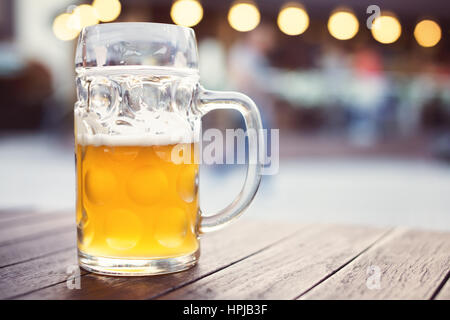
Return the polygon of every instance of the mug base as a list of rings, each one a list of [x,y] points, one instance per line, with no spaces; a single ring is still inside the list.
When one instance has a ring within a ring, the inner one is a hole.
[[[190,254],[181,256],[161,259],[128,259],[92,256],[79,251],[78,252],[78,260],[80,267],[87,271],[103,275],[118,276],[144,276],[165,274],[179,272],[191,268],[198,262],[200,251],[198,248],[196,251]]]

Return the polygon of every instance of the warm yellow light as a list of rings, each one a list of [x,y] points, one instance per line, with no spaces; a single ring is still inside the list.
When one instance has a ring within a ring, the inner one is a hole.
[[[55,35],[58,39],[63,40],[65,41],[74,39],[78,36],[79,32],[79,29],[73,27],[71,23],[72,18],[73,18],[71,14],[67,13],[63,13],[55,18],[52,28]]]
[[[308,28],[309,24],[309,17],[306,11],[295,3],[291,4],[288,4],[284,7],[280,11],[278,16],[277,23],[281,31],[286,34],[291,36],[298,35],[302,34]]]
[[[75,8],[72,14],[74,18],[74,22],[73,23],[75,28],[81,29],[88,26],[94,25],[99,23],[99,21],[95,10],[93,6],[85,4],[83,4]]]
[[[358,20],[354,14],[350,12],[346,11],[340,11],[333,13],[330,17],[328,21],[328,29],[331,35],[335,38],[341,40],[347,40],[353,38],[357,33],[359,29],[359,24]]]
[[[175,24],[190,27],[197,25],[201,20],[203,16],[203,10],[202,6],[198,1],[194,0],[178,0],[172,4],[170,15],[172,19]]]
[[[414,32],[414,36],[419,45],[425,47],[432,47],[436,45],[440,41],[442,34],[441,28],[435,21],[431,20],[421,20],[416,26]]]
[[[120,15],[121,11],[121,4],[119,0],[94,0],[92,4],[92,6],[95,10],[97,16],[100,21],[105,22],[109,22],[114,20]]]
[[[401,25],[397,18],[393,16],[389,15],[382,15],[373,21],[373,25],[371,31],[374,39],[381,43],[386,44],[392,43],[396,41],[400,37],[401,33]]]
[[[233,5],[230,9],[228,13],[228,20],[231,27],[238,31],[245,32],[250,31],[257,27],[260,21],[260,14],[258,8],[254,4],[247,2],[240,2]]]

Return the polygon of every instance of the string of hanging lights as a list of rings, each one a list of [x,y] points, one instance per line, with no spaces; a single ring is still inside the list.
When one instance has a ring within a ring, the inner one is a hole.
[[[91,5],[84,4],[71,8],[70,12],[66,12],[59,15],[54,19],[53,30],[56,37],[62,40],[71,40],[76,38],[83,27],[103,22],[111,22],[118,18],[121,12],[121,4],[119,0],[94,0]],[[311,22],[306,8],[298,2],[287,2],[280,8],[277,18],[277,24],[280,31],[289,36],[299,36],[306,32]],[[249,32],[258,26],[261,20],[261,14],[255,1],[249,0],[237,0],[230,7],[227,14],[228,23],[235,30],[239,32]],[[348,8],[337,8],[330,14],[327,24],[328,31],[332,37],[342,41],[353,39],[359,31],[360,23],[352,10]],[[174,23],[182,26],[193,27],[200,23],[204,15],[203,6],[199,0],[176,0],[171,4],[170,17]],[[398,18],[391,12],[381,12],[379,16],[374,19],[371,33],[374,39],[383,44],[390,44],[396,42],[402,34],[402,27]],[[438,44],[442,37],[441,28],[437,22],[428,18],[417,23],[414,30],[414,37],[419,45],[423,47],[432,47]]]

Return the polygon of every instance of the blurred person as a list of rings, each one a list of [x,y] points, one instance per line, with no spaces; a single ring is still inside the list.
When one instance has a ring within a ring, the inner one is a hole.
[[[117,21],[115,22],[152,22],[153,20],[152,12],[148,3],[144,2],[138,2],[131,6],[127,5],[122,7],[122,11]]]
[[[359,116],[359,122],[351,129],[355,130],[353,140],[355,142],[365,144],[370,144],[375,142],[380,134],[382,137],[386,132],[383,131],[388,128],[384,125],[395,116],[395,100],[389,98],[387,84],[388,80],[387,76],[383,71],[383,62],[381,57],[378,52],[368,47],[361,47],[354,52],[353,59],[353,76],[361,86],[359,89],[363,96],[359,100],[355,110]],[[357,130],[362,129],[363,131]]]
[[[276,43],[275,38],[275,32],[272,25],[261,24],[255,29],[246,34],[231,47],[229,54],[229,74],[231,83],[237,90],[246,94],[252,98],[260,110],[264,129],[272,129],[275,125],[275,106],[273,94],[274,69],[271,66],[267,55],[274,49]]]
[[[352,114],[350,126],[350,139],[354,144],[362,146],[369,146],[375,144],[379,138],[385,135],[384,129],[388,129],[386,125],[395,119],[396,107],[396,101],[390,98],[389,82],[390,80],[384,72],[384,68],[382,58],[376,51],[367,47],[363,47],[356,50],[352,57],[351,63],[353,83],[354,95],[352,107]]]
[[[268,164],[268,154],[272,151],[270,129],[276,127],[275,98],[277,91],[276,77],[278,76],[278,71],[271,66],[268,57],[269,53],[275,48],[276,41],[275,36],[275,31],[273,25],[260,24],[256,29],[244,35],[241,39],[234,43],[229,52],[229,74],[231,83],[237,91],[243,92],[253,99],[260,111],[263,128],[268,130],[265,136],[265,142],[266,150],[264,162]],[[265,185],[273,186],[273,183],[267,184],[268,176],[264,176]],[[242,118],[240,116],[240,128],[244,127]],[[267,192],[271,192],[268,188]]]
[[[1,111],[3,115],[0,120],[0,130],[9,130],[38,129],[42,124],[46,107],[53,91],[51,74],[47,67],[37,61],[31,60],[25,60],[16,50],[13,46],[2,44],[0,47],[0,94],[3,100]]]
[[[356,73],[360,75],[365,75],[369,76],[374,75],[381,75],[383,70],[383,63],[381,58],[379,54],[374,50],[370,48],[364,47],[355,52],[353,60],[353,66]]]
[[[360,81],[364,81],[370,84],[373,89],[374,96],[370,100],[374,110],[367,115],[372,125],[374,125],[374,133],[378,138],[387,139],[395,135],[397,126],[398,111],[399,105],[399,100],[395,92],[399,90],[398,85],[388,74],[384,72],[383,60],[378,52],[368,47],[362,47],[354,53],[353,66],[355,75]]]

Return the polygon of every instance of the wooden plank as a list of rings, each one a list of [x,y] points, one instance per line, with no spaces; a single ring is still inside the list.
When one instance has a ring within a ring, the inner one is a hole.
[[[19,224],[9,228],[2,229],[0,233],[0,246],[4,246],[9,244],[16,243],[19,241],[25,241],[31,239],[54,232],[56,230],[65,228],[67,231],[71,228],[76,228],[75,221],[75,214],[61,214],[60,216],[56,216],[52,219],[39,222],[31,224]]]
[[[88,274],[81,277],[81,290],[68,290],[65,284],[60,284],[31,293],[19,298],[28,299],[149,299],[194,281],[247,257],[291,235],[302,227],[298,225],[290,225],[265,222],[257,222],[239,221],[239,222],[221,231],[203,236],[201,242],[201,256],[198,265],[190,270],[173,274],[150,277],[111,277]]]
[[[0,247],[0,268],[10,265],[30,260],[63,250],[77,247],[76,246],[76,228],[74,227],[69,230],[61,232],[51,232],[37,239],[33,239],[21,242],[14,243],[9,245]]]
[[[294,299],[302,292],[310,288],[322,279],[333,273],[343,265],[367,248],[386,233],[387,229],[377,229],[340,226],[327,226],[315,225],[250,257],[240,262],[159,298],[167,299]]]
[[[1,209],[0,210],[0,223],[5,220],[14,219],[20,217],[24,217],[29,216],[35,214],[36,210],[31,207],[21,207],[21,208]]]
[[[14,265],[0,269],[0,299],[6,299],[13,298],[18,295],[42,288],[52,284],[61,283],[65,284],[68,277],[67,270],[69,266],[77,265],[76,249],[69,249],[55,254],[39,258],[26,262]]]
[[[26,225],[31,224],[40,223],[44,223],[47,221],[62,218],[63,215],[70,216],[73,220],[76,213],[60,212],[54,212],[46,213],[40,212],[36,212],[29,215],[10,218],[8,219],[4,219],[0,221],[0,231],[3,229]]]
[[[450,272],[447,276],[445,283],[441,290],[440,290],[435,298],[437,300],[450,300],[450,282],[449,278]]]
[[[413,231],[405,229],[399,229],[362,255],[333,276],[303,296],[302,299],[429,299],[449,271],[450,263],[450,233]]]

